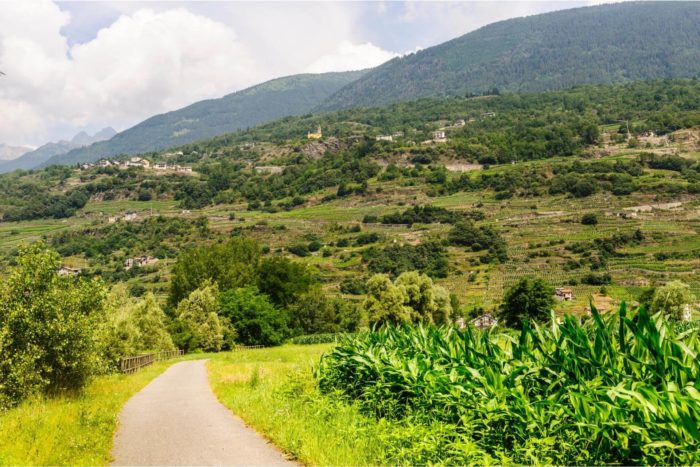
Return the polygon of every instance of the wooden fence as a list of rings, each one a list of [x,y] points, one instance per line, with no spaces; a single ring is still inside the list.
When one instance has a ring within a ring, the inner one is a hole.
[[[133,373],[144,367],[148,366],[155,362],[170,359],[184,354],[184,350],[175,350],[171,351],[165,351],[161,352],[144,354],[136,356],[124,357],[121,360],[121,371],[125,373]]]
[[[249,346],[239,345],[235,345],[232,350],[233,351],[239,351],[251,349],[255,349],[264,348],[264,346],[262,345],[255,345]]]

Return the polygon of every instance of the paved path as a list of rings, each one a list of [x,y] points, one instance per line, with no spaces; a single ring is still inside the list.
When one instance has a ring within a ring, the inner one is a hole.
[[[285,459],[283,455],[219,403],[210,388],[204,359],[177,363],[173,365],[127,402],[119,417],[119,425],[113,450],[114,465],[192,465],[273,466],[291,466],[296,465]]]

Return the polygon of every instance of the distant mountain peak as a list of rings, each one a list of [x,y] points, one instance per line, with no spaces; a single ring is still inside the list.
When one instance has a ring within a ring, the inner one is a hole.
[[[94,134],[93,139],[96,141],[101,141],[111,139],[114,135],[118,134],[116,133],[118,132],[111,127],[106,127]]]
[[[82,146],[84,146],[92,143],[92,138],[88,133],[84,131],[81,131],[73,137],[70,141],[71,143],[76,144]]]

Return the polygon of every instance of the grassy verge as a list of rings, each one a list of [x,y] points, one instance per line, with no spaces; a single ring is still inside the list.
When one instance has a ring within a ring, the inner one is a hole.
[[[35,398],[26,401],[19,406],[4,413],[0,413],[0,465],[107,465],[111,459],[110,455],[118,414],[127,400],[174,362],[170,361],[158,363],[133,375],[113,375],[96,378],[81,394],[46,398]]]
[[[314,345],[286,345],[278,348],[264,349],[214,355],[208,363],[210,379],[215,393],[223,404],[292,457],[307,465],[378,465],[385,456],[385,434],[389,428],[384,422],[371,419],[361,414],[356,407],[321,395],[316,389],[312,373],[312,365],[316,363],[323,352],[331,348],[329,344]]]

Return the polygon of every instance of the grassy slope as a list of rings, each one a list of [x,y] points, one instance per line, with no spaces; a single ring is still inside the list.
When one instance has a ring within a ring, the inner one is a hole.
[[[111,460],[110,452],[114,433],[117,426],[117,416],[126,401],[170,365],[173,361],[156,364],[134,375],[113,375],[96,378],[81,395],[68,395],[52,398],[36,398],[25,401],[19,406],[0,415],[0,465],[108,465]]]
[[[320,395],[313,385],[312,366],[330,346],[324,344],[307,346],[289,346],[214,355],[208,364],[211,383],[215,393],[223,404],[292,457],[305,464],[312,465],[377,465],[382,458],[385,446],[380,433],[389,428],[360,414],[356,407],[343,404]]]

